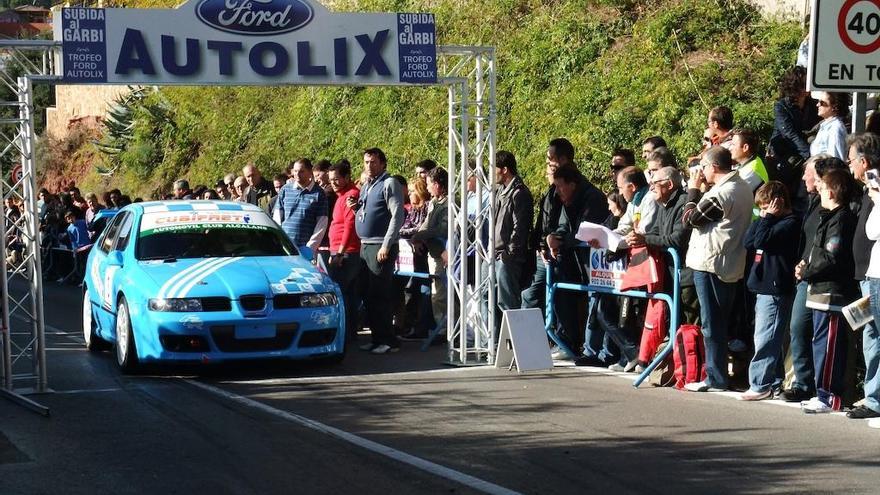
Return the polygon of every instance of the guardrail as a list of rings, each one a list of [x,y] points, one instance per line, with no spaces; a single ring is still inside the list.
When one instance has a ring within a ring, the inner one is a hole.
[[[670,344],[657,354],[652,361],[633,383],[637,389],[650,374],[673,350],[675,335],[679,327],[680,293],[680,257],[674,248],[667,248],[666,252],[670,254],[673,261],[673,280],[672,295],[661,293],[651,293],[644,291],[619,291],[614,289],[586,284],[581,284],[561,282],[553,282],[551,266],[546,271],[546,304],[545,311],[546,317],[545,330],[552,341],[571,355],[576,356],[580,353],[574,352],[563,342],[558,338],[553,330],[555,323],[555,314],[553,310],[554,295],[557,290],[566,290],[593,293],[601,293],[645,299],[652,299],[664,301],[668,306],[670,311],[669,340]],[[577,247],[590,247],[586,244],[582,244]]]

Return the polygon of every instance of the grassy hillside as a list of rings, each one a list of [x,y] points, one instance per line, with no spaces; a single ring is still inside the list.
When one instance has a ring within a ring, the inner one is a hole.
[[[733,108],[737,123],[770,134],[777,79],[794,60],[795,50],[803,35],[799,25],[765,21],[743,0],[578,0],[570,1],[504,0],[464,1],[452,0],[332,1],[332,9],[342,11],[431,11],[437,14],[439,43],[496,45],[498,62],[498,147],[515,152],[530,186],[542,190],[543,155],[549,138],[568,135],[578,150],[577,160],[594,178],[602,176],[615,146],[639,148],[642,138],[656,133],[665,136],[678,156],[685,157],[697,150],[709,107],[724,104]],[[378,145],[387,151],[391,169],[409,176],[414,162],[428,156],[443,162],[446,148],[446,102],[444,89],[342,88],[214,88],[163,88],[135,106],[136,127],[125,151],[112,158],[101,154],[105,169],[119,165],[110,181],[94,173],[85,179],[87,187],[99,189],[115,184],[145,197],[158,190],[166,190],[173,179],[186,176],[194,183],[208,183],[254,159],[266,173],[275,173],[296,156],[348,158],[357,164],[363,147]],[[151,0],[127,5],[157,6],[163,2]]]

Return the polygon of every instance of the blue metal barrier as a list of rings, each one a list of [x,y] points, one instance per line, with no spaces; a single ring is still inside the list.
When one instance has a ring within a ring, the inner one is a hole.
[[[608,294],[646,299],[654,299],[663,301],[668,305],[670,310],[669,343],[634,381],[633,386],[637,388],[650,374],[672,351],[679,325],[680,295],[680,257],[674,248],[667,248],[667,253],[669,253],[673,261],[673,280],[672,295],[661,293],[651,293],[644,291],[620,291],[606,287],[562,282],[554,283],[552,277],[552,267],[548,266],[546,272],[546,323],[545,330],[553,342],[572,356],[579,355],[573,351],[557,337],[553,329],[555,325],[555,314],[553,310],[554,295],[557,290],[567,290],[583,292]],[[582,244],[578,247],[590,247],[586,244]]]

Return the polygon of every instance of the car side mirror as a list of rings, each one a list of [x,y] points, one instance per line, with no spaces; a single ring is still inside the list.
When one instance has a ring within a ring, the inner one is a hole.
[[[309,261],[312,261],[314,258],[314,251],[310,248],[306,246],[303,246],[298,248],[300,252],[301,255]]]
[[[123,267],[123,252],[116,250],[109,252],[107,259],[106,266],[114,266]]]

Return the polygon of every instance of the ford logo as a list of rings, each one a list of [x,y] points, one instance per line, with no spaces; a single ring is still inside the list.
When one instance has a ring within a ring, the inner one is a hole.
[[[306,1],[300,0],[201,0],[196,6],[196,15],[204,23],[216,29],[227,32],[246,35],[274,35],[293,31],[302,28],[312,20],[313,14],[313,9]]]

